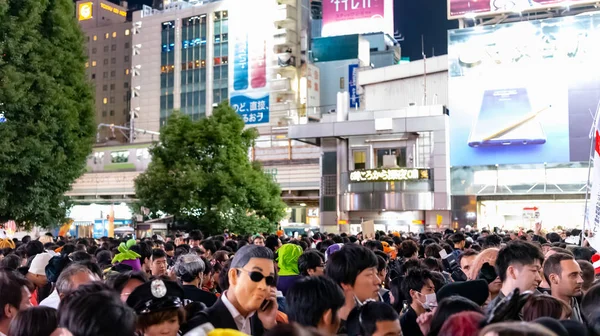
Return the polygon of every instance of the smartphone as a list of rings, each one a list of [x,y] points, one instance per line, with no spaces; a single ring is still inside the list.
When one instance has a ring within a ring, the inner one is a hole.
[[[264,300],[260,307],[261,311],[265,311],[269,309],[272,304],[272,301],[270,300]]]
[[[527,91],[524,87],[511,89],[489,90],[485,90],[479,114],[470,134],[468,145],[472,147],[506,146],[525,145],[538,145],[546,143],[546,137],[543,128],[538,120],[534,118],[509,131],[504,134],[492,139],[485,139],[491,134],[496,133],[517,123],[529,114],[533,112]]]

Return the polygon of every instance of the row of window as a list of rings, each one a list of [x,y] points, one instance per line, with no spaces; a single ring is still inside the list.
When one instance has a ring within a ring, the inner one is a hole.
[[[114,64],[113,65],[117,63],[117,59],[115,58],[111,58],[110,63],[110,64]],[[108,59],[104,59],[103,63],[104,65],[108,65],[109,64],[109,60]],[[124,61],[127,62],[129,62],[130,58],[128,55],[124,57]],[[92,67],[94,67],[98,64],[97,63],[96,61],[92,61]],[[86,68],[89,67],[89,62],[86,62]]]
[[[108,110],[103,110],[102,113],[102,117],[107,117],[108,113],[110,116],[114,116],[115,114],[115,110],[106,111]],[[123,111],[123,115],[127,115],[129,114],[129,110],[128,109],[124,109]]]
[[[117,50],[117,46],[116,44],[112,44],[110,48],[111,51],[115,51]],[[109,47],[110,46],[106,45],[102,48],[105,53],[109,52]],[[124,48],[127,49],[130,47],[130,43],[128,42],[124,44]],[[97,48],[93,47],[95,48],[92,48],[92,54],[96,54],[97,52]]]
[[[104,36],[105,39],[109,39],[112,35],[112,38],[116,38],[118,34],[115,30],[112,34],[107,32]],[[130,35],[130,29],[126,29],[124,32],[125,37]],[[98,37],[97,35],[93,35],[92,39],[94,40],[92,41],[97,41]],[[87,36],[87,40],[89,43],[90,39],[90,36]]]
[[[109,103],[109,101],[111,105],[112,104],[116,103],[116,98],[114,97],[109,97],[111,98],[105,97],[103,99],[103,104],[105,105]],[[130,94],[125,94],[123,97],[123,101],[126,102],[128,102],[130,99]]]
[[[104,84],[103,87],[103,91],[108,91],[109,86],[107,85],[109,84]],[[123,88],[127,89],[129,88],[129,84],[128,82],[124,82]],[[110,84],[110,89],[111,91],[115,90],[115,88],[116,84],[112,83],[114,84]]]

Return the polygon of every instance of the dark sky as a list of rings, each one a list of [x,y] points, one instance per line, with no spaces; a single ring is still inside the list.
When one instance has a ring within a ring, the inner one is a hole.
[[[443,55],[447,53],[447,30],[457,28],[457,21],[447,21],[447,0],[394,0],[395,14],[395,30],[404,36],[404,41],[400,41],[402,48],[402,56],[415,60],[422,58],[421,36],[423,36],[425,48],[425,53],[429,58],[433,55]],[[153,0],[129,0],[130,5],[134,5],[141,6],[141,4],[151,5]],[[114,2],[119,2],[116,0],[110,0]]]

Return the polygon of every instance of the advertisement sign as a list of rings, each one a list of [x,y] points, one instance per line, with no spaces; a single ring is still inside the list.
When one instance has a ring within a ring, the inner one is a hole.
[[[357,80],[358,64],[353,64],[349,65],[349,77],[348,75],[349,80],[348,84],[349,90],[350,104],[350,108],[358,108],[360,105],[360,101],[359,96],[357,92]]]
[[[600,34],[600,15],[587,15],[449,31],[449,95],[450,123],[450,160],[452,166],[475,166],[501,164],[553,163],[582,162],[588,160],[590,147],[588,138],[592,117],[590,111],[595,111],[600,95],[598,76],[596,70],[600,49],[597,41]]]
[[[268,84],[268,78],[272,78],[268,64],[272,63],[273,47],[273,31],[274,27],[271,20],[265,19],[273,14],[272,2],[268,0],[255,0],[249,5],[249,1],[237,0],[236,4],[230,12],[229,24],[230,34],[230,41],[233,41],[233,47],[229,50],[230,68],[230,104],[248,125],[269,123],[270,105],[270,98]],[[247,17],[260,8],[262,19],[255,22],[251,25],[247,25]]]
[[[320,72],[319,68],[312,64],[307,64],[307,101],[306,103],[308,110],[309,115],[314,113],[320,115],[319,111],[320,103]],[[315,108],[318,111],[314,111]]]
[[[448,0],[448,18],[455,19],[471,15],[484,16],[482,15],[498,14],[510,12],[522,12],[542,10],[550,8],[579,6],[593,4],[598,1],[586,0],[483,0]]]
[[[396,168],[392,169],[375,169],[354,171],[350,173],[350,182],[373,182],[396,181],[425,180],[429,180],[431,175],[430,173],[430,169],[406,168]]]
[[[379,32],[384,32],[393,35],[393,1],[389,0],[322,0],[322,37]]]
[[[91,19],[93,14],[93,9],[92,11],[93,3],[91,2],[83,2],[78,5],[78,14],[79,12],[78,19],[79,21],[83,21]]]
[[[594,249],[600,251],[600,134],[599,129],[600,117],[597,117],[597,124],[595,125],[594,140],[593,166],[592,170],[591,179],[592,184],[587,206],[586,220],[584,233],[586,233],[586,239]]]
[[[106,224],[107,220],[100,219],[96,219],[95,221],[94,219],[93,234],[93,238],[98,239],[108,235],[106,227]]]

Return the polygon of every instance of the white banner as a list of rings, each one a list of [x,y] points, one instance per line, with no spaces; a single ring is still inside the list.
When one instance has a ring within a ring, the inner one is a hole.
[[[594,138],[593,167],[591,173],[591,190],[588,201],[587,218],[584,232],[588,231],[586,238],[591,246],[598,251],[600,251],[600,135],[599,128],[600,117],[596,114],[596,123],[593,134]]]

